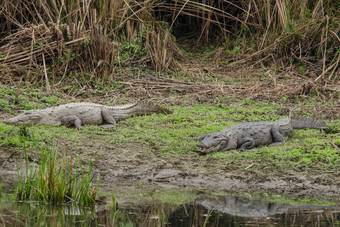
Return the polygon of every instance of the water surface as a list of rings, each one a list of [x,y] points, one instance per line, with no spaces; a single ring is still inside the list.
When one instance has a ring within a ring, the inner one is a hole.
[[[191,202],[184,204],[174,204],[166,203],[155,200],[142,198],[130,198],[118,197],[115,207],[110,201],[103,201],[99,204],[91,208],[87,207],[80,207],[75,204],[71,204],[60,206],[45,205],[33,202],[27,202],[23,203],[3,200],[0,205],[0,226],[109,226],[176,226],[180,227],[197,226],[302,226],[340,226],[340,207],[334,206],[297,205],[273,203],[236,197],[227,196],[200,195],[198,198]]]

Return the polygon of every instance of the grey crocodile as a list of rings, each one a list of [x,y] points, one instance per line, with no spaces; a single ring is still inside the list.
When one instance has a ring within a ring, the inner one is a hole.
[[[108,106],[92,103],[80,102],[82,103],[71,103],[44,109],[27,111],[15,117],[4,120],[4,123],[16,125],[59,125],[74,126],[79,130],[83,129],[82,125],[99,125],[105,128],[111,128],[116,126],[117,121],[134,116],[144,115],[156,113],[160,113],[167,114],[172,112],[157,105],[141,104],[129,104],[117,106]]]
[[[205,153],[216,151],[223,151],[237,149],[243,151],[254,147],[263,145],[274,146],[282,145],[284,142],[284,137],[289,137],[293,134],[293,129],[304,129],[308,128],[321,129],[327,129],[328,127],[323,121],[311,118],[297,117],[284,117],[275,122],[263,122],[265,121],[243,123],[231,126],[218,132],[210,133],[200,137],[194,138],[197,140],[203,140],[197,143],[197,148],[200,152]]]

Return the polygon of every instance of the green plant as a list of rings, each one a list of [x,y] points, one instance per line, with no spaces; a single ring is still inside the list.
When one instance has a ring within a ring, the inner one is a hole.
[[[204,216],[206,216],[203,226],[204,227],[206,227],[209,219],[213,211],[214,210],[208,210],[208,213]]]
[[[27,151],[25,148],[25,158],[26,164],[25,173],[25,177],[22,176],[22,172],[21,174],[18,168],[18,184],[15,191],[15,196],[17,200],[30,200],[30,199],[32,195],[32,191],[34,188],[34,187],[36,180],[35,171],[31,165],[29,163],[28,154],[27,156]]]
[[[61,99],[59,97],[55,96],[44,96],[41,98],[41,102],[42,101],[51,105],[57,105],[58,103]]]
[[[9,109],[10,106],[9,105],[8,101],[4,99],[0,99],[0,106],[4,108],[5,109]]]
[[[227,50],[226,53],[233,54],[239,54],[240,52],[240,47],[238,46],[236,46],[232,49],[234,50]]]
[[[300,74],[304,75],[306,72],[307,71],[305,66],[299,66],[299,70]]]
[[[80,168],[81,170],[78,177],[78,172],[77,168],[74,176],[73,171],[73,154],[69,159],[64,152],[63,162],[58,161],[58,153],[56,149],[50,151],[47,147],[41,150],[41,162],[37,170],[34,168],[29,161],[26,149],[25,150],[25,157],[26,165],[24,177],[18,169],[18,184],[16,188],[16,199],[21,201],[24,200],[33,200],[56,204],[70,201],[74,201],[85,206],[89,206],[94,204],[97,190],[100,182],[100,178],[96,186],[92,187],[94,176],[92,172],[93,167],[93,163],[89,161],[87,170],[85,170],[82,163],[78,158],[76,167]]]

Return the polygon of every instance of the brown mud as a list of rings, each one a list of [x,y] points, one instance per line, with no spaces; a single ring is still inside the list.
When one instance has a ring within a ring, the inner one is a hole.
[[[81,157],[98,157],[95,166],[94,173],[104,176],[101,181],[103,187],[108,188],[113,185],[116,188],[130,186],[135,186],[139,183],[168,188],[182,188],[198,190],[205,190],[215,192],[236,192],[253,193],[284,194],[288,196],[323,197],[339,197],[340,180],[331,176],[339,173],[319,173],[312,170],[304,171],[292,169],[286,170],[283,175],[279,168],[272,166],[267,166],[260,163],[255,164],[259,166],[256,171],[252,170],[248,167],[254,164],[240,161],[236,163],[231,160],[226,162],[217,159],[213,159],[208,162],[201,159],[194,154],[187,154],[180,157],[162,158],[148,151],[150,148],[137,144],[129,144],[129,147],[122,148],[117,145],[108,144],[104,142],[110,138],[103,138],[101,141],[88,139],[82,146],[74,148],[68,147],[74,153]],[[6,149],[1,149],[0,156],[0,179],[6,188],[13,188],[15,182],[17,177],[17,167],[25,168],[25,158],[23,152]],[[29,159],[34,162],[38,163],[39,157],[29,152]]]
[[[209,161],[200,158],[196,151],[181,156],[168,158],[158,154],[157,151],[150,152],[150,147],[142,144],[132,143],[123,146],[119,144],[112,144],[108,142],[110,138],[106,135],[95,136],[87,134],[82,138],[83,142],[79,146],[75,146],[67,142],[62,143],[58,146],[84,158],[96,159],[94,173],[104,176],[101,181],[104,188],[109,188],[113,186],[117,188],[135,187],[139,184],[158,186],[168,188],[181,188],[219,192],[225,192],[282,194],[289,196],[302,197],[333,198],[340,202],[340,169],[332,172],[324,172],[316,168],[296,169],[275,163],[257,163],[246,161],[221,160],[213,158]],[[287,114],[293,108],[286,103],[293,100],[298,96],[306,97],[306,87],[310,86],[309,91],[315,88],[314,84],[303,83],[297,79],[285,78],[285,80],[279,77],[275,78],[257,79],[257,83],[245,82],[240,85],[233,85],[199,82],[186,82],[175,79],[147,76],[141,77],[124,82],[126,86],[123,90],[109,92],[97,97],[82,98],[81,94],[75,98],[68,97],[70,101],[88,101],[100,103],[113,97],[119,98],[128,92],[132,102],[141,98],[148,99],[155,99],[162,103],[180,104],[185,105],[192,103],[211,103],[218,102],[218,95],[230,96],[233,101],[247,97],[256,100],[273,100],[279,101],[283,96],[287,97],[285,108],[277,109],[278,114]],[[0,180],[6,188],[13,189],[17,176],[17,168],[25,168],[25,157],[24,152],[0,146]],[[309,111],[315,115],[321,115],[327,119],[339,119],[339,106],[330,106],[326,104],[319,106],[300,106],[297,112]],[[332,90],[337,89],[337,84],[323,93],[314,91],[321,99],[334,98]],[[39,163],[39,154],[28,152],[29,159],[35,163]],[[260,75],[257,71],[248,72],[248,76],[253,78]],[[8,114],[0,110],[0,119],[6,118]],[[176,95],[169,96],[169,91],[178,89]],[[253,165],[257,165],[256,169],[249,168]]]

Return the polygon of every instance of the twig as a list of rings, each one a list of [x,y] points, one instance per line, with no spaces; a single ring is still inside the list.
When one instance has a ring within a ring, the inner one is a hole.
[[[43,62],[44,70],[46,85],[47,93],[51,94],[49,93],[51,93],[51,89],[48,78],[46,66],[45,60],[44,53],[42,54]]]
[[[327,48],[328,32],[329,17],[326,14],[326,21],[325,32],[324,53],[322,61],[323,65],[323,71],[325,71],[326,65],[326,60]],[[323,42],[321,39],[321,43]]]
[[[251,168],[254,164],[253,162],[252,164],[246,167],[245,169],[247,169]]]
[[[317,81],[321,78],[329,71],[333,68],[335,69],[335,67],[336,69],[340,61],[340,57],[339,59],[325,70],[323,71],[321,75],[314,80],[315,83]]]
[[[335,145],[334,140],[330,140],[330,142],[333,146],[335,150],[339,150],[338,146]]]

